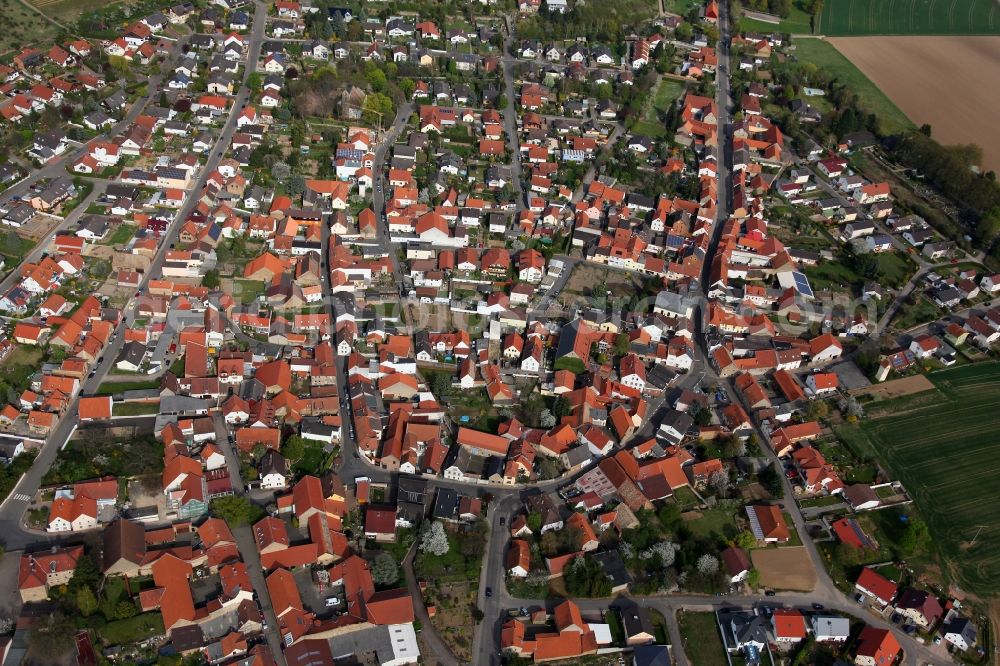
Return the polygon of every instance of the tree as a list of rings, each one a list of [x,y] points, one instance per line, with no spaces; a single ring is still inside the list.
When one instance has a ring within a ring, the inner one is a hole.
[[[1000,235],[1000,207],[994,207],[981,218],[976,229],[979,237],[987,249],[996,242]]]
[[[292,196],[299,196],[304,192],[306,186],[305,179],[300,173],[292,175],[287,184],[287,191]]]
[[[555,417],[559,419],[572,413],[572,404],[561,396],[560,396],[555,399],[552,408],[552,412]]]
[[[209,289],[215,289],[219,287],[221,282],[219,271],[216,269],[209,269],[203,277],[203,286]]]
[[[216,498],[211,502],[210,509],[213,515],[222,519],[231,526],[241,526],[255,523],[264,516],[264,511],[245,497],[233,495]]]
[[[555,417],[550,410],[546,408],[541,411],[538,421],[540,426],[544,428],[551,428],[556,425],[557,421]]]
[[[74,621],[60,613],[55,613],[33,627],[29,641],[29,654],[30,662],[37,663],[60,663],[75,643],[74,638],[77,630]]]
[[[711,576],[718,572],[719,568],[719,561],[715,556],[708,554],[703,554],[697,561],[696,565],[698,572],[706,576]]]
[[[756,568],[752,568],[748,573],[746,580],[747,585],[750,589],[755,590],[760,587],[760,572]]]
[[[332,33],[338,37],[344,37],[346,30],[343,13],[339,12],[334,12],[330,19],[330,25]]]
[[[299,460],[304,456],[306,445],[305,441],[302,437],[295,435],[291,435],[282,446],[281,452],[287,460],[294,462]]]
[[[899,541],[899,546],[902,553],[906,556],[912,555],[925,547],[929,539],[929,532],[926,524],[922,520],[916,519],[911,516],[903,533]]]
[[[724,456],[728,458],[740,457],[746,455],[746,445],[741,438],[731,436],[724,440],[723,441],[720,448]]]
[[[435,556],[441,556],[448,553],[450,545],[442,523],[439,521],[434,521],[422,531],[420,545],[419,547],[421,551]]]
[[[73,575],[68,584],[68,591],[74,594],[82,588],[88,588],[93,592],[101,578],[101,574],[93,558],[85,554],[78,559]]]
[[[380,115],[384,125],[391,122],[394,108],[392,99],[386,95],[378,92],[376,92],[367,96],[363,105],[363,109],[364,113],[370,116],[369,121],[376,121]]]
[[[675,30],[675,35],[679,41],[686,42],[691,39],[693,31],[692,27],[689,23],[686,22],[679,24]]]
[[[98,603],[94,592],[88,587],[80,587],[77,591],[74,599],[76,608],[83,617],[88,617],[98,610]]]
[[[696,403],[693,417],[696,425],[704,427],[711,424],[712,416],[712,412],[708,409]]]
[[[745,550],[751,549],[757,545],[757,540],[754,534],[750,530],[745,530],[739,533],[734,541],[735,545]]]
[[[249,90],[256,92],[261,89],[263,80],[262,75],[258,72],[251,72],[248,76],[246,81],[246,85]]]
[[[572,596],[587,597],[603,597],[611,594],[611,583],[602,566],[595,560],[583,556],[579,556],[573,560],[571,564],[565,568],[563,576],[567,592]]]
[[[825,418],[829,412],[829,407],[825,400],[814,400],[811,401],[807,410],[807,417],[811,420],[819,420]]]
[[[367,79],[370,86],[376,93],[381,93],[386,89],[387,83],[386,73],[379,69],[373,69],[367,73]]]
[[[772,465],[769,465],[758,473],[758,480],[773,498],[781,498],[785,495],[780,473],[776,471]]]
[[[717,494],[722,495],[729,489],[729,475],[724,469],[720,469],[713,472],[709,477],[708,484]]]
[[[668,541],[661,541],[644,550],[639,553],[640,560],[647,560],[651,559],[655,556],[659,556],[661,565],[665,567],[669,567],[674,563],[677,551],[681,548],[678,545]]]
[[[536,512],[530,512],[526,518],[526,522],[529,529],[534,533],[540,532],[542,524],[542,517],[540,513]]]
[[[620,356],[627,354],[630,348],[629,336],[624,333],[617,335],[615,342],[615,353]]]
[[[399,578],[399,568],[394,558],[389,553],[383,552],[378,554],[372,563],[371,570],[372,580],[376,585],[387,586],[396,583]]]
[[[120,619],[126,619],[135,616],[138,611],[136,604],[132,601],[124,600],[118,603],[115,610],[116,616]]]
[[[275,162],[271,169],[271,176],[278,181],[285,181],[291,176],[291,169],[287,163],[278,161],[280,162]]]
[[[413,80],[409,78],[405,78],[399,81],[399,86],[404,98],[408,100],[412,98],[413,93],[415,89],[415,84]]]

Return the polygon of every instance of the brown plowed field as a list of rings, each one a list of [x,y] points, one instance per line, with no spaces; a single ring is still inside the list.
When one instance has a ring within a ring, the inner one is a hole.
[[[754,566],[760,573],[760,584],[764,587],[785,590],[812,591],[815,587],[817,579],[816,571],[804,546],[755,549],[751,551],[751,558]]]
[[[931,124],[934,139],[946,144],[976,144],[982,147],[984,154],[984,168],[1000,172],[1000,126],[995,122],[1000,103],[1000,37],[940,36],[920,37],[854,37],[832,38],[828,40],[872,81],[917,125]]]

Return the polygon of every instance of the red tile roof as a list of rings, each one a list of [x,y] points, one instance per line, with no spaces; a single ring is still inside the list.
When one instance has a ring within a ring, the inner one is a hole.
[[[415,618],[413,606],[414,602],[406,588],[392,590],[377,592],[368,597],[365,603],[365,610],[368,621],[376,625],[399,624],[405,624],[413,622]]]
[[[882,601],[887,603],[891,602],[896,595],[898,589],[897,585],[872,569],[865,567],[859,576],[856,582],[856,586],[864,589]]]

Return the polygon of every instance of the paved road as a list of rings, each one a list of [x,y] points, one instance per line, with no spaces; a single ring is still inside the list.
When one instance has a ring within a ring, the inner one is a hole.
[[[253,537],[251,526],[242,526],[232,530],[242,558],[247,566],[248,574],[258,598],[258,603],[264,616],[267,627],[265,634],[273,657],[280,666],[284,666],[286,662],[283,652],[277,619],[274,613],[255,541]]]
[[[394,279],[399,287],[401,296],[404,283],[403,276],[396,248],[390,240],[387,220],[384,219],[386,189],[385,172],[385,165],[389,150],[401,134],[414,110],[412,103],[408,102],[399,108],[391,126],[387,130],[376,147],[373,172],[375,180],[373,195],[373,211],[376,215],[378,244],[390,257]],[[324,244],[324,251],[328,252],[328,245]],[[326,229],[325,234],[330,230]]]
[[[516,111],[516,92],[513,75],[514,59],[512,55],[512,50],[514,35],[514,28],[511,16],[505,16],[506,35],[503,46],[503,55],[501,61],[503,73],[505,94],[507,103],[503,113],[504,126],[508,145],[508,150],[511,154],[510,162],[512,169],[513,186],[516,202],[516,209],[518,213],[525,209],[525,197],[523,193],[523,176],[520,153]]]
[[[481,571],[477,605],[484,612],[484,619],[477,629],[472,651],[477,665],[487,666],[500,663],[499,653],[501,627],[504,619],[504,610],[516,606],[512,604],[505,585],[505,561],[509,538],[509,527],[511,519],[522,507],[521,493],[507,495],[493,502],[489,509],[488,518],[491,524],[488,540],[484,556],[485,561]],[[490,597],[485,596],[488,588],[492,592]]]

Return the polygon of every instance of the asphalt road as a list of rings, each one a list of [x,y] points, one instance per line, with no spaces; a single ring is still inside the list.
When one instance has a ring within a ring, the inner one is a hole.
[[[519,135],[517,127],[516,104],[516,93],[513,75],[514,59],[511,54],[514,36],[512,21],[509,15],[505,17],[506,35],[503,46],[503,55],[501,61],[504,83],[504,89],[507,103],[503,113],[504,126],[508,145],[508,150],[511,154],[510,160],[513,182],[513,189],[516,201],[516,209],[518,213],[525,209],[525,198],[523,192],[523,176],[519,143]]]

